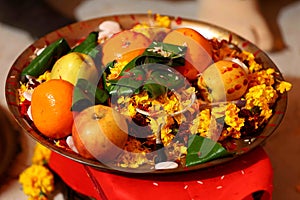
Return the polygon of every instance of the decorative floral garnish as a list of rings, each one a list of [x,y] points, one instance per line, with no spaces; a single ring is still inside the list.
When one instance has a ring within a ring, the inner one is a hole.
[[[282,81],[276,86],[276,90],[280,92],[281,94],[285,92],[290,91],[292,87],[292,84],[288,82],[284,81]]]
[[[153,30],[156,30],[154,29],[148,29],[151,28],[155,27],[162,28],[170,28],[171,22],[170,18],[167,16],[162,16],[159,14],[155,14],[153,17],[153,14],[151,10],[148,11],[149,20],[147,21],[143,21],[135,25],[132,29],[133,30],[136,32],[142,33],[143,34],[149,38],[151,38],[152,35],[155,34]],[[154,16],[154,21],[153,19]]]
[[[234,138],[240,138],[241,135],[240,132],[239,132],[244,125],[245,119],[239,117],[238,114],[240,110],[235,104],[229,103],[226,109],[224,122],[229,126],[227,129],[228,132],[232,132],[236,133],[231,136]]]
[[[42,165],[33,164],[22,172],[19,178],[19,182],[22,184],[23,192],[27,195],[29,196],[29,200],[33,199],[36,200],[44,200],[48,199],[47,197],[54,189],[54,177],[52,173],[51,173],[49,169]]]
[[[117,165],[121,167],[136,168],[137,168],[141,165],[146,163],[150,161],[146,158],[146,153],[149,153],[150,151],[142,145],[142,143],[138,140],[132,137],[129,137],[129,139],[126,144],[124,150],[125,150],[122,156],[119,157],[117,161]]]
[[[170,27],[171,21],[169,17],[167,16],[161,16],[160,14],[156,14],[155,17],[155,26],[159,27],[163,27],[167,28]]]
[[[107,77],[107,80],[112,80],[118,78],[120,74],[123,69],[128,63],[128,61],[119,61],[121,62],[116,62],[113,68],[110,69],[110,73]]]
[[[28,82],[24,83],[20,82],[20,87],[18,91],[19,95],[19,99],[20,111],[23,117],[28,115],[28,108],[30,107],[31,101],[31,97],[35,87],[36,87],[41,83],[50,80],[50,74],[52,74],[48,71],[45,72],[45,73],[41,75],[37,78],[31,77],[26,77],[28,78]]]
[[[39,165],[43,165],[47,164],[50,158],[51,152],[51,150],[42,145],[38,143],[37,143],[35,147],[34,152],[32,159],[32,163],[35,164]]]
[[[249,67],[249,72],[251,73],[262,70],[263,68],[263,67],[259,62],[258,64],[255,60],[255,56],[251,53],[244,50],[243,50],[241,54],[240,53],[241,60],[247,60]]]
[[[191,128],[191,133],[193,134],[197,134],[198,132],[201,136],[205,137],[208,137],[209,133],[209,129],[211,121],[211,118],[210,109],[205,109],[201,111],[200,110],[199,117],[194,119]]]
[[[47,200],[49,195],[54,191],[54,176],[51,171],[47,168],[46,164],[47,164],[50,157],[51,151],[45,147],[38,143],[35,147],[34,153],[32,159],[32,165],[27,168],[20,174],[19,178],[19,182],[22,186],[23,192],[27,195],[29,200]]]
[[[271,105],[275,102],[278,96],[275,89],[271,86],[268,86],[264,84],[260,85],[258,85],[253,87],[249,89],[249,92],[245,95],[246,101],[246,109],[250,110],[254,108],[254,107],[258,107],[260,109],[261,113],[260,115],[267,119],[270,117],[271,117],[272,113]]]

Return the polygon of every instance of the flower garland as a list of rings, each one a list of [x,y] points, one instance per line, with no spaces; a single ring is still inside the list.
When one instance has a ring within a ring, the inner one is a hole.
[[[32,159],[32,165],[27,168],[20,174],[19,178],[19,182],[22,186],[23,192],[28,196],[28,200],[47,200],[49,195],[54,191],[54,176],[50,170],[46,166],[49,160],[51,154],[51,150],[50,150],[38,143],[37,143],[35,147],[34,152]]]

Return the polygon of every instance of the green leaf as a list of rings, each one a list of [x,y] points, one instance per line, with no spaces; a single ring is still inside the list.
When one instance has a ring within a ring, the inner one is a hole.
[[[171,44],[160,42],[154,42],[144,51],[143,55],[159,55],[164,57],[175,58],[182,57],[185,55],[187,48],[186,46],[182,46]],[[159,50],[159,52],[156,51]]]
[[[123,73],[123,75],[117,79],[108,81],[110,84],[109,88],[108,86],[107,88],[109,92],[109,94],[113,94],[124,95],[131,94],[142,86],[145,81],[145,71],[141,68],[135,68],[127,72]]]
[[[82,109],[87,106],[101,103],[105,103],[109,97],[106,91],[99,88],[95,85],[89,82],[88,80],[84,79],[78,79],[73,93],[73,101],[72,110],[80,111]]]
[[[157,57],[155,58],[159,60],[158,61],[157,63],[165,64],[171,67],[182,66],[185,64],[185,55],[187,50],[187,46],[182,46],[171,44],[164,43],[160,42],[153,42],[145,51],[143,55],[148,57],[150,58]]]
[[[93,103],[90,99],[88,95],[82,90],[78,87],[74,87],[73,96],[73,100],[71,110],[73,111],[77,111],[79,112],[88,107],[92,106],[93,104]]]
[[[151,72],[150,77],[149,79],[156,83],[166,87],[170,89],[176,89],[184,87],[185,82],[185,78],[178,72],[167,66],[163,67],[165,68],[156,68]]]
[[[145,64],[155,63],[167,65],[171,67],[182,66],[185,64],[185,55],[188,47],[176,45],[159,42],[153,42],[144,52],[143,54],[130,61],[123,69],[121,73],[121,74],[126,71],[131,69],[137,66]],[[159,52],[158,49],[162,49]],[[165,52],[166,53],[161,53],[161,52]]]
[[[70,48],[67,42],[64,38],[62,38],[52,43],[48,46],[25,68],[23,70],[21,74],[22,76],[29,75],[36,77],[40,76],[41,75],[46,71],[50,69],[59,58],[66,54],[70,51]]]
[[[91,32],[85,40],[77,46],[72,49],[72,52],[78,52],[83,53],[89,55],[94,58],[95,58],[98,53],[99,53],[99,49],[97,48],[98,44],[98,32]]]
[[[155,98],[167,92],[168,88],[173,89],[180,88],[184,86],[184,80],[180,74],[175,70],[173,70],[172,66],[183,66],[185,61],[184,58],[186,51],[186,47],[158,42],[153,42],[144,52],[142,55],[138,56],[132,60],[124,67],[120,73],[119,78],[112,80],[107,80],[106,78],[110,71],[115,65],[115,60],[107,64],[106,67],[104,79],[105,87],[109,94],[127,95],[138,91],[142,88],[146,90],[151,96],[151,97]],[[156,64],[161,67],[155,67]],[[152,66],[153,64],[153,69],[148,66]],[[143,87],[141,86],[146,85]]]
[[[154,99],[161,95],[165,94],[167,92],[167,88],[162,85],[154,83],[146,83],[143,87],[143,89],[149,93],[150,97]]]
[[[186,166],[190,166],[199,164],[203,163],[219,158],[231,155],[221,144],[210,139],[196,135],[191,135],[189,138],[188,142],[188,146],[186,158]]]

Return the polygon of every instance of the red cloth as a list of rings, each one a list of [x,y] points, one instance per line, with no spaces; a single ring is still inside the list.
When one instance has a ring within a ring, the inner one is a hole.
[[[101,200],[107,199],[112,200],[151,200],[155,199],[188,200],[196,200],[201,199],[210,200],[218,200],[229,199],[233,200],[250,199],[252,193],[261,190],[266,191],[262,199],[271,199],[273,186],[272,187],[273,171],[269,158],[262,148],[256,148],[256,149],[230,162],[209,168],[185,173],[162,175],[164,176],[124,176],[100,171],[69,159],[56,153],[51,154],[49,165],[62,179],[67,184],[76,191],[85,195]]]

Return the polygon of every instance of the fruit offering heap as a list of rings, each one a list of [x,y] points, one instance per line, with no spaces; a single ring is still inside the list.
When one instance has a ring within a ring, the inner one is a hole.
[[[258,136],[273,115],[273,109],[281,95],[291,89],[291,84],[283,80],[276,69],[265,67],[262,62],[251,53],[244,50],[232,42],[229,35],[228,40],[213,38],[208,39],[192,28],[184,27],[173,28],[169,17],[157,15],[150,22],[141,22],[124,31],[116,21],[104,21],[99,26],[99,31],[91,32],[86,38],[79,40],[75,46],[70,47],[63,37],[42,49],[37,50],[30,63],[22,72],[22,80],[19,92],[21,113],[39,133],[66,151],[73,152],[87,159],[94,159],[104,163],[110,163],[121,168],[137,168],[167,161],[186,167],[203,163],[232,154],[230,147],[226,145],[228,141]],[[200,148],[205,144],[209,148]]]

